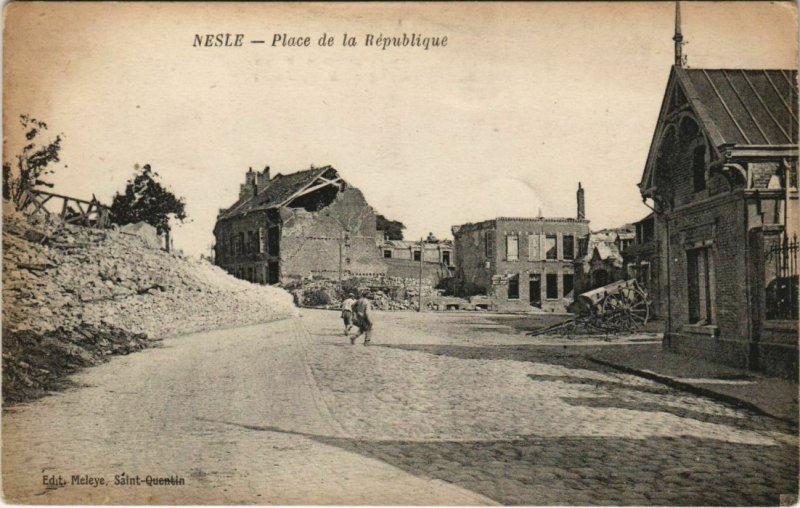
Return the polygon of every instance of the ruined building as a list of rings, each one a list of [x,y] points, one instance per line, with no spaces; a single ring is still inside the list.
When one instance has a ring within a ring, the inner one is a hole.
[[[632,225],[627,225],[618,228],[606,229],[591,232],[587,238],[586,247],[582,249],[583,254],[576,262],[576,292],[580,294],[616,281],[628,278],[623,262],[623,252],[634,243],[635,231]]]
[[[418,262],[422,259],[428,263],[437,263],[449,268],[453,268],[453,244],[451,240],[438,240],[429,236],[428,239],[422,242],[423,247],[420,249],[420,241],[400,240],[391,240],[386,238],[378,244],[384,259],[409,260]]]
[[[659,318],[661,314],[661,305],[660,296],[662,292],[660,285],[659,277],[661,262],[656,242],[656,227],[654,214],[652,213],[634,224],[635,232],[634,242],[622,251],[623,260],[625,265],[627,279],[636,279],[648,293],[650,304],[650,318]]]
[[[237,277],[257,283],[270,284],[311,276],[335,279],[342,277],[383,275],[387,270],[376,247],[377,230],[375,214],[359,190],[348,185],[333,167],[327,166],[284,175],[278,174],[271,178],[269,166],[261,172],[248,171],[238,199],[230,208],[220,210],[214,230],[215,240],[215,263]]]
[[[419,276],[420,264],[423,268],[423,277],[435,285],[440,283],[444,279],[452,276],[454,255],[453,243],[449,240],[439,240],[429,235],[428,239],[422,242],[417,241],[385,239],[377,244],[387,268],[387,275],[396,277],[415,278]]]
[[[589,221],[585,219],[584,190],[579,186],[577,197],[578,207],[576,218],[514,218],[502,217],[477,223],[470,223],[453,227],[456,275],[459,285],[467,296],[474,294],[487,294],[490,298],[492,309],[502,311],[531,311],[540,310],[563,313],[574,299],[575,280],[574,263],[581,254],[580,245],[585,245],[589,232]]]
[[[679,10],[676,26],[676,58],[670,72],[650,151],[639,186],[641,194],[654,209],[656,243],[662,262],[659,266],[660,300],[666,328],[664,343],[666,349],[740,367],[748,367],[796,379],[798,354],[797,253],[796,227],[798,218],[798,99],[797,70],[727,69],[684,68],[680,50]]]

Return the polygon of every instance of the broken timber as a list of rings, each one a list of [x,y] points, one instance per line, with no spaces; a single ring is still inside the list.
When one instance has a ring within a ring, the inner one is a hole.
[[[95,199],[88,201],[39,190],[25,190],[18,209],[29,216],[41,212],[49,216],[55,214],[45,207],[48,202],[61,200],[60,212],[58,216],[66,223],[98,228],[108,228],[111,224],[111,209],[101,204]]]

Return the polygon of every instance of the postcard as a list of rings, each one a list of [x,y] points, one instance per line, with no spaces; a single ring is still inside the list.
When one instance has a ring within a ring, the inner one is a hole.
[[[795,505],[798,492],[798,22],[795,2],[265,3],[211,2],[19,2],[4,7],[3,72],[2,492],[5,503],[45,505],[503,505],[734,506]]]

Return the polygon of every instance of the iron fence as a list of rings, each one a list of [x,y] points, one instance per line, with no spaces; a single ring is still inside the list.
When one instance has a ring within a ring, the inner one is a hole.
[[[791,240],[787,235],[783,235],[781,241],[769,249],[766,254],[766,268],[770,271],[774,270],[774,279],[768,280],[766,304],[766,319],[785,319],[798,320],[798,254],[800,248],[796,234]]]

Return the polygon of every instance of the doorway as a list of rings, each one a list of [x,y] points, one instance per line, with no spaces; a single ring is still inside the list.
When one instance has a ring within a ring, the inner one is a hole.
[[[280,278],[279,265],[278,261],[268,261],[268,283],[272,285],[278,283]]]
[[[535,307],[541,308],[541,274],[531,274],[529,284],[529,296],[530,304]]]
[[[594,272],[592,276],[594,280],[593,289],[601,287],[607,285],[609,282],[609,273],[604,269],[599,269]]]

